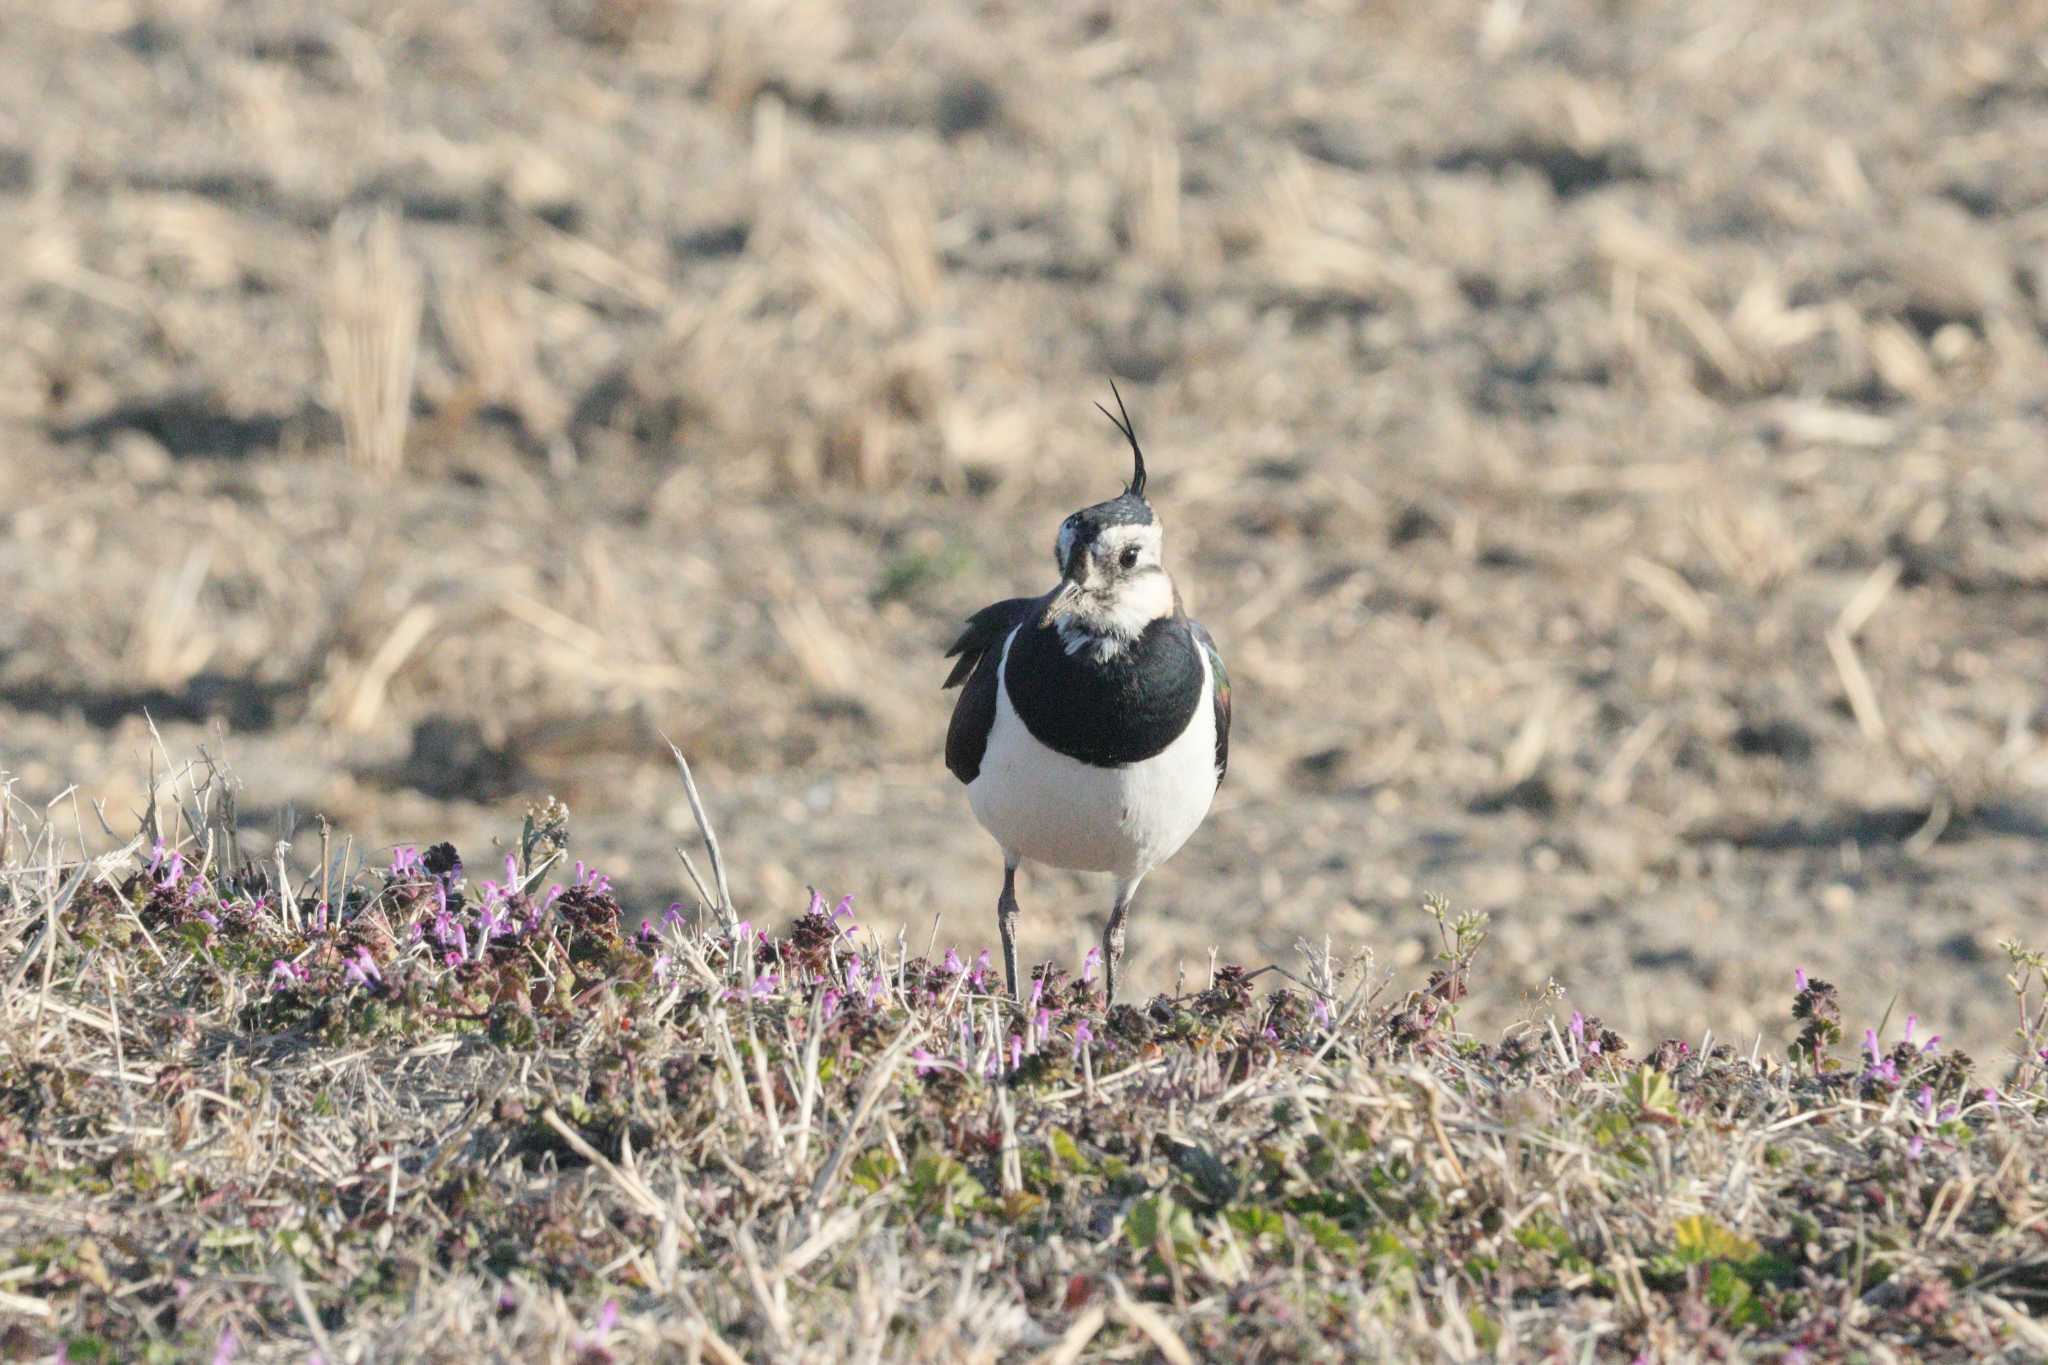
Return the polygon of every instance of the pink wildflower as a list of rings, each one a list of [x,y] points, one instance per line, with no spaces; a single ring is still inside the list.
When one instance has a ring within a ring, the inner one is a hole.
[[[369,989],[375,989],[381,985],[381,973],[366,947],[358,946],[356,958],[346,964],[345,976],[350,983]]]

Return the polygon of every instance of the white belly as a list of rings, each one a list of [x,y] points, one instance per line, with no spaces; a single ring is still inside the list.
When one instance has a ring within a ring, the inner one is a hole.
[[[1053,751],[1030,734],[1011,703],[1006,686],[999,686],[997,710],[977,777],[967,788],[973,813],[1009,855],[1067,869],[1114,873],[1127,880],[1136,879],[1173,855],[1203,822],[1216,788],[1215,727],[1208,659],[1202,656],[1203,684],[1189,727],[1159,755],[1119,768],[1096,767]],[[1010,641],[1005,640],[998,664],[1000,681],[1006,668]]]

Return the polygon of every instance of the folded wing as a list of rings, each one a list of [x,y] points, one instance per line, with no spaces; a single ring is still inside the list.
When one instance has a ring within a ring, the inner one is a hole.
[[[1188,623],[1191,634],[1208,659],[1211,676],[1212,701],[1215,719],[1215,766],[1219,785],[1227,771],[1229,731],[1231,714],[1230,684],[1224,663],[1212,636],[1199,622],[1190,618]]]
[[[946,745],[946,766],[961,783],[972,783],[977,776],[997,710],[999,668],[1003,642],[1036,611],[1044,610],[1046,597],[1009,599],[986,607],[969,618],[966,628],[947,652],[947,658],[958,658],[943,686],[948,689],[966,683],[951,718]]]

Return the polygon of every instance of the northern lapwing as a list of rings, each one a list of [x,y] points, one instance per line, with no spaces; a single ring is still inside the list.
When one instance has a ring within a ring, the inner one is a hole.
[[[1120,416],[1097,404],[1129,443],[1135,466],[1123,494],[1073,513],[1059,527],[1055,548],[1060,585],[1042,596],[1001,601],[974,614],[947,656],[958,658],[944,686],[965,685],[950,721],[946,765],[967,788],[973,813],[1003,849],[1004,881],[997,909],[1009,990],[1017,996],[1015,875],[1021,860],[1115,876],[1115,897],[1102,938],[1107,1000],[1114,1001],[1129,906],[1144,876],[1175,853],[1202,823],[1226,770],[1231,706],[1228,676],[1210,632],[1184,613],[1179,592],[1163,564],[1162,527],[1145,497],[1146,463],[1129,416],[1112,382]]]

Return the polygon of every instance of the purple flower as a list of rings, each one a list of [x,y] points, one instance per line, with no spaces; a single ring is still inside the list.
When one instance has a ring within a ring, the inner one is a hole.
[[[1904,1044],[1910,1045],[1914,1044],[1914,1035],[1917,1025],[1917,1015],[1910,1013],[1906,1016],[1903,1039]]]
[[[828,1023],[834,1018],[839,1010],[842,998],[840,992],[835,989],[828,988],[823,994],[821,1001],[821,1022]]]
[[[607,1365],[616,1358],[606,1344],[606,1339],[616,1326],[619,1310],[615,1300],[607,1300],[601,1309],[592,1332],[577,1342],[578,1359],[584,1361],[603,1362]]]
[[[1023,1042],[1021,1037],[1015,1033],[1011,1033],[1009,1040],[1010,1068],[1014,1070],[1020,1067],[1023,1053]]]
[[[1994,1117],[1998,1117],[2001,1109],[2001,1098],[1996,1089],[1987,1087],[1983,1092],[1984,1098],[1989,1105]]]
[[[1034,979],[1029,1005],[1036,1007],[1040,1005],[1044,990],[1044,979],[1042,976]]]
[[[479,930],[480,938],[477,955],[481,957],[484,948],[493,936],[513,933],[513,926],[509,915],[502,912],[499,908],[487,903],[479,912]]]
[[[780,988],[781,980],[779,976],[764,972],[757,977],[750,987],[748,993],[749,997],[755,999],[763,999],[772,995]]]
[[[1084,985],[1090,983],[1101,964],[1102,956],[1100,949],[1092,946],[1084,956],[1081,981]]]
[[[920,1078],[936,1071],[943,1069],[944,1063],[927,1049],[920,1046],[911,1051],[910,1057]]]
[[[345,976],[350,983],[368,989],[375,989],[381,985],[381,973],[366,947],[358,945],[356,958],[346,964]]]
[[[653,920],[643,920],[636,935],[636,942],[640,945],[647,945],[655,940],[657,933]]]
[[[1935,1096],[1931,1086],[1923,1085],[1919,1091],[1918,1100],[1922,1110],[1924,1118],[1931,1118],[1934,1111]]]
[[[218,930],[220,926],[220,921],[214,913],[204,908],[200,908],[195,911],[198,918],[212,929]]]
[[[1313,1001],[1312,1010],[1315,1019],[1319,1026],[1327,1029],[1333,1026],[1333,1012],[1329,1003],[1324,997],[1317,995]]]
[[[851,921],[854,916],[853,904],[854,900],[853,895],[848,894],[839,901],[831,913],[832,920],[836,924],[843,919]],[[840,931],[845,934],[851,931],[851,924]]]
[[[661,925],[664,930],[673,929],[679,930],[685,926],[685,917],[681,903],[672,903],[663,913],[661,920]]]
[[[224,1327],[217,1343],[213,1358],[213,1365],[229,1365],[235,1357],[239,1345],[232,1327]]]
[[[1924,1149],[1924,1139],[1916,1133],[1909,1141],[1907,1148],[1907,1155],[1910,1160],[1918,1160],[1921,1156]]]
[[[1867,1028],[1865,1034],[1864,1045],[1874,1066],[1882,1051],[1874,1028]]]
[[[1088,1022],[1084,1019],[1076,1024],[1074,1033],[1073,1055],[1077,1060],[1081,1057],[1083,1049],[1094,1040],[1094,1034]]]
[[[1052,1014],[1049,1009],[1041,1007],[1035,1013],[1032,1026],[1035,1038],[1041,1040],[1049,1038],[1051,1033]]]
[[[654,956],[652,969],[657,985],[666,987],[674,970],[674,962],[671,955],[661,951]]]
[[[1576,1045],[1583,1051],[1585,1040],[1585,1025],[1582,1013],[1576,1010],[1572,1014],[1569,1025],[1569,1032]]]
[[[1803,968],[1795,968],[1795,988],[1802,993],[1809,989],[1808,977]]]
[[[271,990],[275,991],[289,988],[308,978],[308,972],[303,966],[283,959],[274,960],[270,981]]]
[[[947,975],[959,975],[965,969],[955,949],[949,947],[940,969]]]

